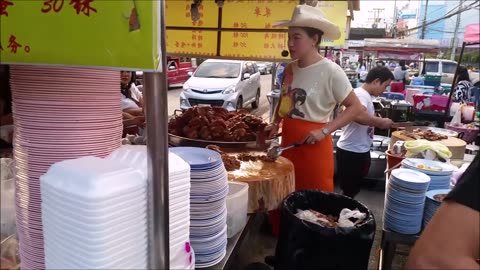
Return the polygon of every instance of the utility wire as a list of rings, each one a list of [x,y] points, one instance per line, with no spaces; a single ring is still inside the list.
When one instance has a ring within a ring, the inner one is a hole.
[[[400,31],[398,32],[404,32],[416,30],[438,22],[449,18],[466,11],[470,10],[474,8],[480,8],[480,5],[473,7],[473,5],[478,4],[479,1],[478,0],[476,1],[470,5],[463,8],[453,13],[449,12],[447,16],[446,14],[444,17],[436,19],[421,25],[422,26],[420,26],[406,30]]]

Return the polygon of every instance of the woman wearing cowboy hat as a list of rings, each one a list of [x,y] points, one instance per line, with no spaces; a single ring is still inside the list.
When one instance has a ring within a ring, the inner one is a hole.
[[[340,31],[338,27],[326,19],[322,11],[317,8],[306,5],[299,5],[295,9],[291,20],[278,22],[274,25],[280,27],[288,26],[288,46],[293,62],[289,63],[285,69],[280,101],[276,109],[273,123],[267,129],[272,137],[278,130],[278,126],[283,120],[282,137],[282,145],[285,146],[300,142],[307,144],[303,146],[285,151],[283,155],[294,163],[295,169],[296,189],[319,189],[324,191],[333,192],[334,188],[333,184],[334,164],[332,139],[330,133],[344,126],[353,120],[357,114],[362,111],[362,107],[358,99],[353,92],[350,82],[341,67],[319,54],[318,49],[322,38],[332,40],[340,38]],[[338,117],[330,122],[332,113],[337,103],[345,106],[346,110]]]

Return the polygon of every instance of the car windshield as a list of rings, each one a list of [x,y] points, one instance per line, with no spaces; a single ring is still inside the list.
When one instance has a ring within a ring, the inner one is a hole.
[[[200,65],[195,73],[194,77],[209,78],[236,78],[239,76],[241,67],[240,63],[215,62],[205,62]]]

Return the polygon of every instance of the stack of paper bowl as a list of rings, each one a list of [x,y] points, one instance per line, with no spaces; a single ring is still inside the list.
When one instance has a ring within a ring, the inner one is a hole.
[[[95,157],[84,157],[55,163],[40,179],[41,190],[45,256],[45,265],[47,269],[147,269],[148,232],[147,207],[147,179],[136,170],[122,165],[114,161]]]
[[[193,249],[190,242],[190,166],[182,159],[173,153],[169,153],[169,220],[170,224],[169,228],[170,232],[170,265],[171,269],[190,269],[194,260]],[[147,159],[148,161],[147,147],[142,145],[124,145],[112,153],[108,158],[125,166],[135,168],[147,179],[148,175]]]
[[[227,215],[226,198],[228,194],[228,180],[227,173],[220,155],[216,152],[205,148],[181,147],[174,147],[169,150],[178,155],[190,165],[191,169],[190,220],[190,240],[195,251],[195,268],[204,268],[213,266],[221,261],[226,254],[227,236]]]
[[[13,100],[13,113],[15,126],[14,155],[16,162],[16,213],[22,269],[44,269],[44,256],[39,177],[55,162],[89,155],[103,157],[120,146],[122,126],[119,84],[119,72],[85,68],[68,68],[13,65],[10,71],[10,78]]]

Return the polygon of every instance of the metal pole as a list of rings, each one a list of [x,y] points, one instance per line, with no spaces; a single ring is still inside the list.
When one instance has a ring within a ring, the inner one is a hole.
[[[145,94],[146,108],[147,130],[148,169],[149,185],[149,269],[169,269],[170,256],[169,251],[169,184],[168,161],[168,139],[167,135],[168,115],[166,51],[165,34],[165,19],[164,1],[159,1],[160,9],[160,36],[162,59],[162,73],[145,73]]]
[[[277,63],[278,65],[282,63],[283,62],[278,63],[276,62],[272,62],[271,77],[272,75],[271,82],[271,89],[269,90],[273,91],[275,88],[275,83],[277,71]]]
[[[448,101],[447,99],[447,104],[442,124],[446,121],[450,115],[450,111],[451,99],[454,91],[454,87],[455,87],[461,63],[463,56],[464,51],[466,44],[466,42],[463,42],[458,62],[454,76],[450,91]],[[440,125],[441,128],[444,125]]]
[[[458,12],[459,12],[457,15],[455,28],[451,44],[452,49],[451,53],[450,60],[455,60],[455,56],[457,47],[457,35],[459,28],[460,24],[461,14],[460,10],[462,10],[463,6],[464,0],[461,0],[458,8]]]
[[[426,0],[425,8],[424,12],[423,23],[421,37],[421,39],[424,39],[425,36],[426,26],[427,15],[428,5],[429,0]]]
[[[397,5],[397,0],[395,0],[394,3],[394,11],[393,28],[392,30],[393,34],[393,38],[396,38],[397,36],[397,26],[398,16],[397,18],[398,14]]]

